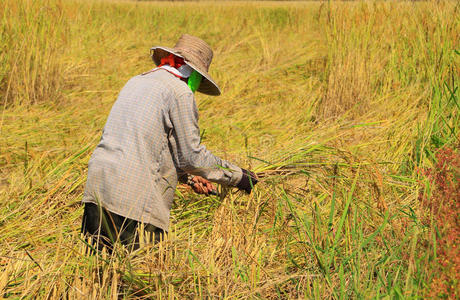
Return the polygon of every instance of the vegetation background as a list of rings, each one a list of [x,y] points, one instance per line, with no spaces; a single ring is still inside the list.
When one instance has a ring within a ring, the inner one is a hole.
[[[459,298],[459,113],[459,3],[455,1],[417,2],[196,2],[192,3],[53,0],[4,0],[0,2],[0,102],[0,297],[62,299],[227,298],[276,299],[299,298]],[[81,200],[88,160],[101,135],[102,128],[119,90],[130,77],[153,68],[148,49],[154,45],[172,46],[183,32],[202,37],[216,50],[211,72],[224,91],[219,98],[197,94],[203,142],[215,153],[258,172],[262,179],[251,196],[232,191],[222,198],[197,196],[179,187],[167,241],[128,255],[122,248],[113,255],[89,256],[79,233],[82,211]]]

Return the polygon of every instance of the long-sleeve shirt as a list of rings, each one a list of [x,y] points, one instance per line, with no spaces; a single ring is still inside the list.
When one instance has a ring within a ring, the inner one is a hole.
[[[236,186],[242,177],[242,169],[231,163],[215,156],[200,143],[200,133],[198,123],[198,113],[194,96],[187,84],[165,70],[160,69],[131,78],[123,88],[112,108],[103,130],[101,139],[93,153],[89,162],[87,183],[82,201],[100,204],[107,210],[128,218],[153,225],[167,231],[169,226],[169,218],[179,174],[186,173],[201,176],[211,181],[230,186]]]

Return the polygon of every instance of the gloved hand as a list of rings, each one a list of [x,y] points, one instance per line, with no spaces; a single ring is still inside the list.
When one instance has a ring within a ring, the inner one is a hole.
[[[214,186],[211,182],[200,176],[193,176],[189,175],[188,177],[187,184],[192,187],[195,192],[199,194],[203,194],[207,195],[209,194],[214,195],[218,195],[217,189]]]
[[[245,169],[242,169],[243,173],[243,175],[240,181],[237,186],[237,187],[239,190],[243,190],[248,194],[250,194],[253,187],[257,184],[258,180],[257,175],[250,171]]]

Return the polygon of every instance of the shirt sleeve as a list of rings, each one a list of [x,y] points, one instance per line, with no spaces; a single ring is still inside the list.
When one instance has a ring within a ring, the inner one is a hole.
[[[206,179],[221,184],[229,186],[236,186],[242,178],[242,169],[239,167],[212,154],[204,145],[200,144],[200,132],[198,124],[198,112],[192,91],[183,94],[173,99],[169,110],[169,116],[172,126],[169,137],[172,155],[177,168],[189,174],[201,176]]]
[[[180,169],[176,168],[177,173],[178,177],[178,181],[183,184],[186,184],[188,179],[188,174]]]

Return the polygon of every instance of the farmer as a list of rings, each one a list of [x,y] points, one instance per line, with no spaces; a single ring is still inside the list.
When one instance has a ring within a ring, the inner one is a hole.
[[[216,189],[210,181],[229,186],[233,186],[249,194],[257,181],[256,176],[251,172],[213,155],[200,142],[200,131],[198,125],[198,114],[194,96],[195,91],[214,96],[221,94],[220,89],[208,73],[213,54],[209,45],[199,38],[184,34],[179,40],[174,48],[160,47],[153,47],[151,51],[152,59],[158,67],[152,70],[131,78],[122,89],[110,112],[99,143],[93,153],[89,162],[87,183],[82,201],[85,205],[82,223],[82,233],[91,237],[98,249],[105,245],[111,253],[112,245],[117,240],[131,249],[137,249],[139,245],[139,233],[153,241],[159,241],[168,230],[170,211],[178,181],[191,183],[195,192],[203,194],[208,194]]]

